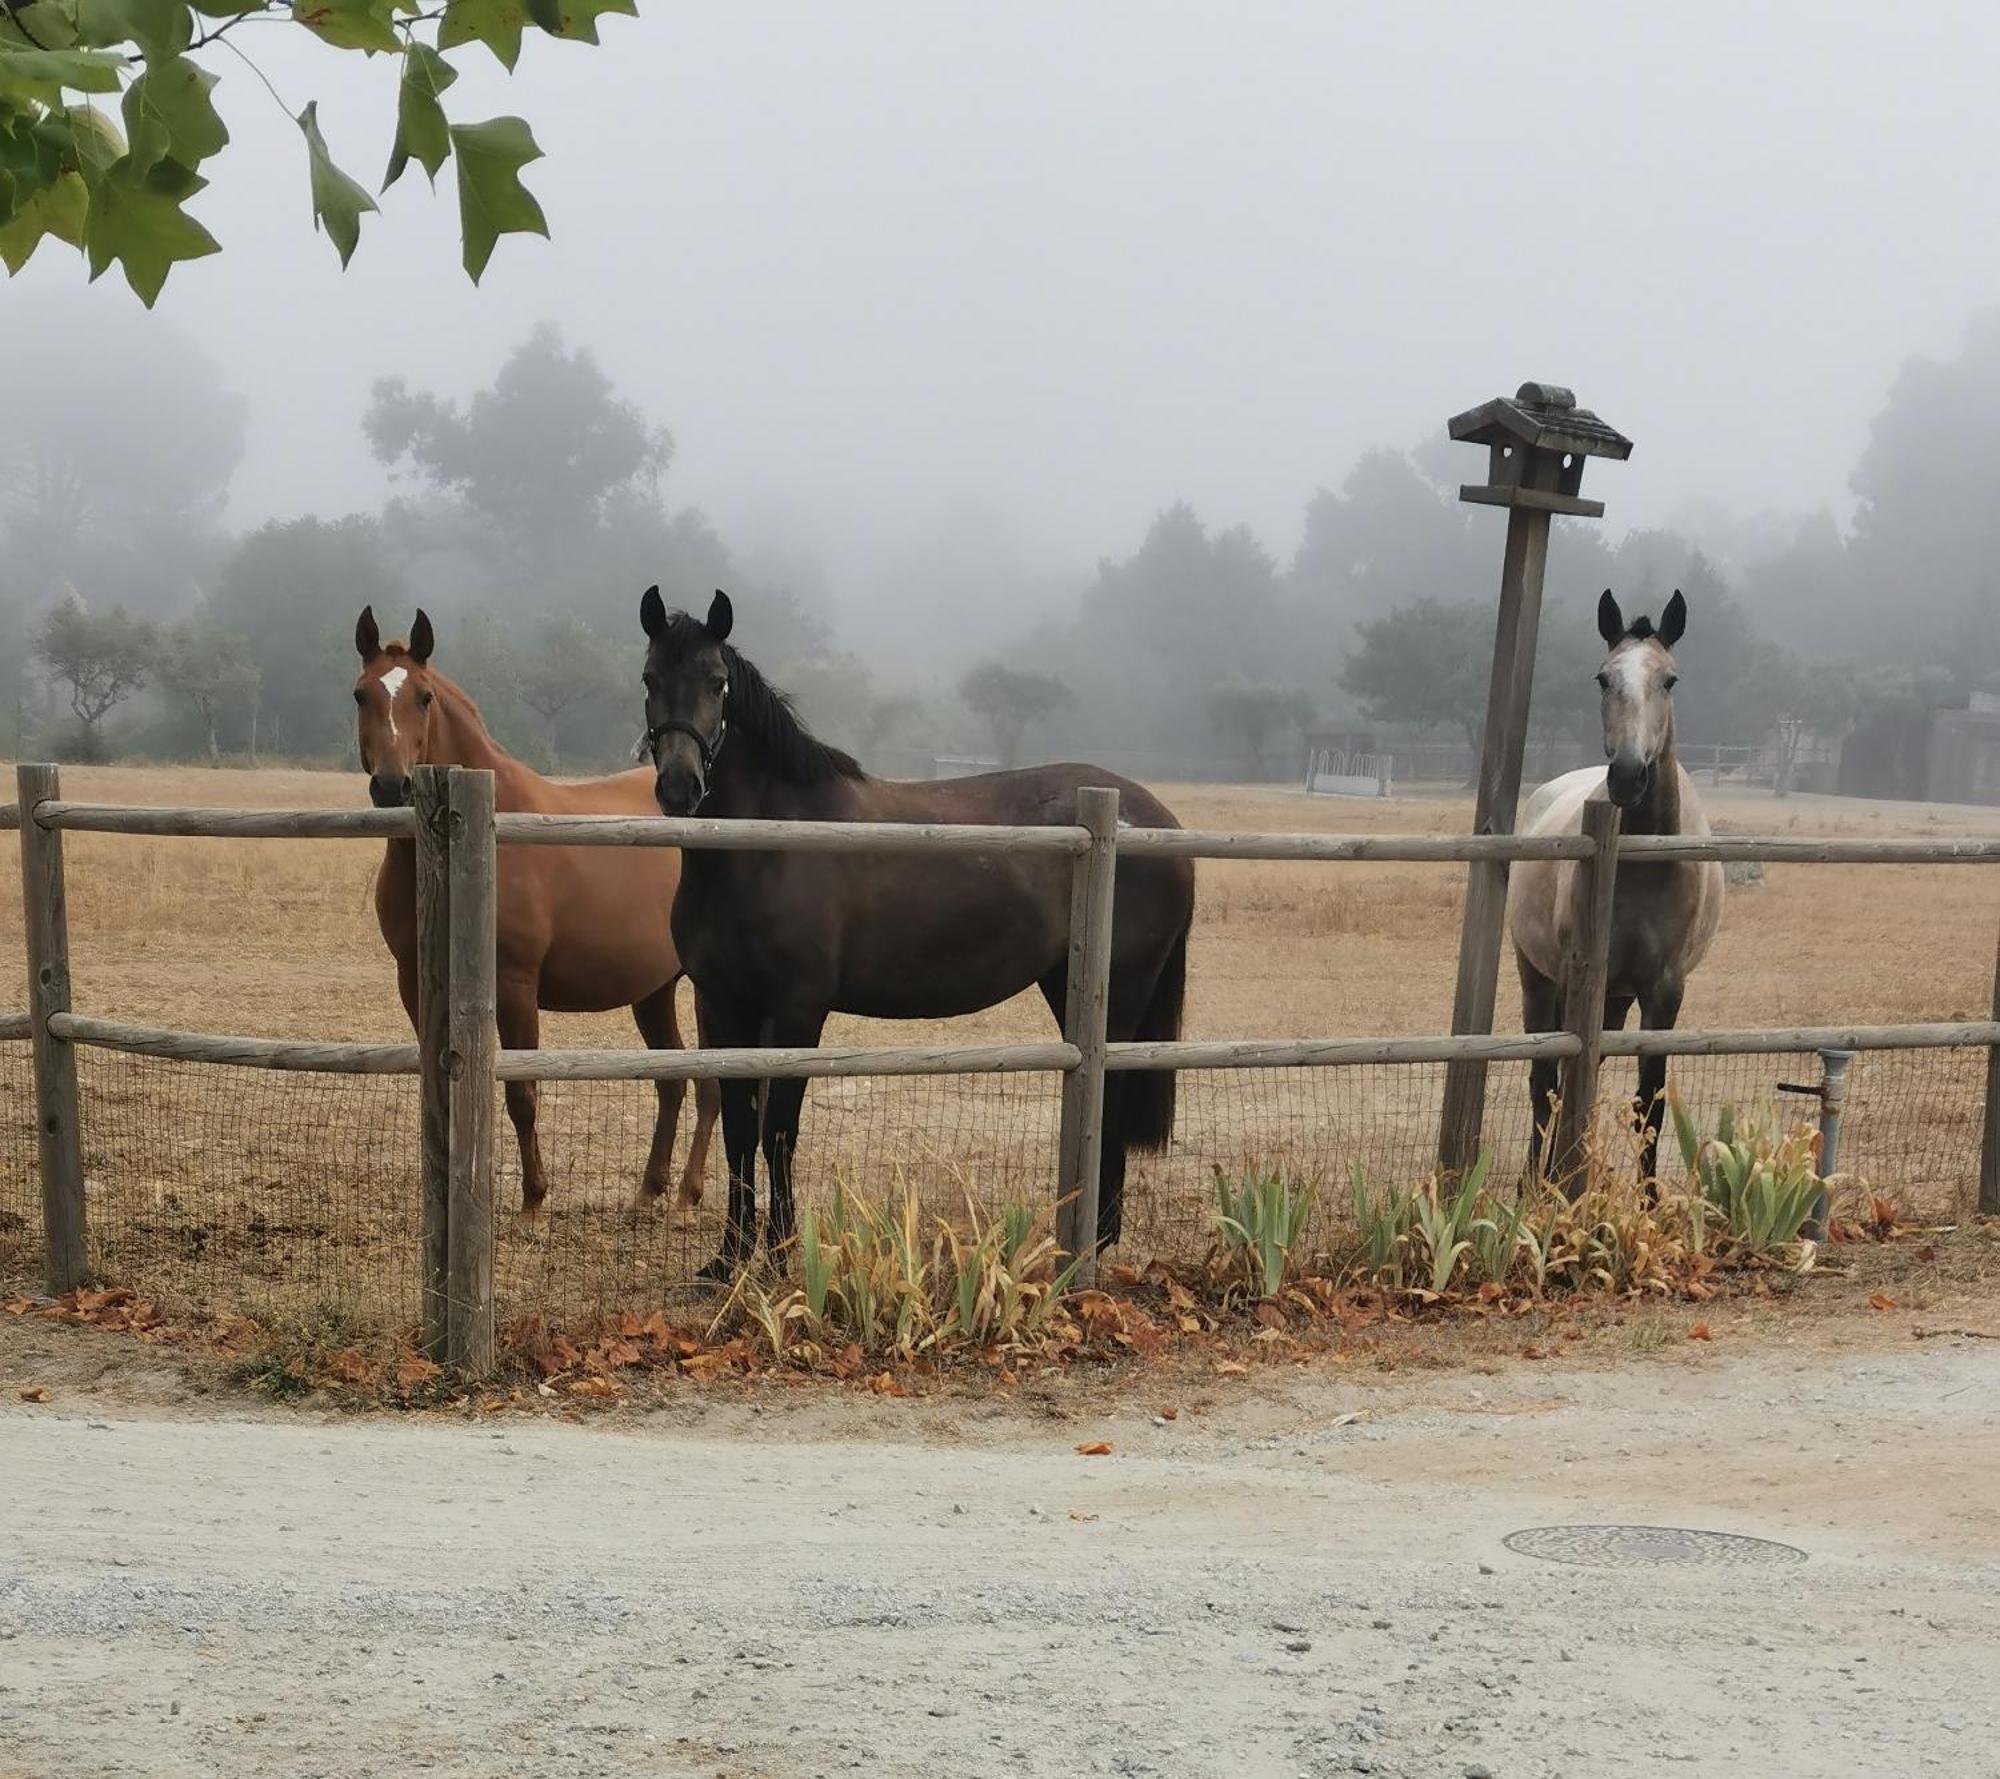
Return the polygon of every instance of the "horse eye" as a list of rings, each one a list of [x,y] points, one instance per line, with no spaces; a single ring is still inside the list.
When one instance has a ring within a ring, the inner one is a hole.
[[[1678,676],[1670,674],[1664,678],[1662,684],[1664,690],[1670,692],[1678,685]]]
[[[710,688],[712,693],[719,696],[726,692],[727,686],[726,677],[716,676],[711,679]]]
[[[366,695],[364,688],[356,687],[353,693],[354,700],[359,707],[365,705]]]
[[[421,709],[428,709],[433,701],[433,694],[427,691],[423,691],[418,694],[417,701]]]
[[[1596,675],[1596,681],[1599,687],[1607,692],[1610,688],[1610,679],[1607,673],[1601,672]]]

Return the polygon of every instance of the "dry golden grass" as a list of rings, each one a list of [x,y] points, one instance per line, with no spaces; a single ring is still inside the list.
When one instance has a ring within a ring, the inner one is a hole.
[[[396,1279],[395,1303],[409,1303],[414,1190],[407,1088],[399,1083],[321,1083],[93,1057],[85,1065],[97,1115],[89,1134],[98,1223],[126,1230],[124,1255],[178,1253],[191,1270],[253,1267],[277,1290],[306,1278],[312,1295],[343,1294],[360,1263],[320,1252],[333,1240]],[[408,1035],[369,894],[380,847],[360,842],[158,840],[75,834],[66,841],[76,1006],[82,1010],[193,1029],[304,1037],[399,1039]],[[1424,1033],[1448,1029],[1463,869],[1447,866],[1202,862],[1190,972],[1187,1035],[1203,1037]],[[1982,1017],[1990,1001],[1996,878],[1982,867],[1787,866],[1732,894],[1716,950],[1690,987],[1684,1025],[1771,1025]],[[1356,1152],[1378,1168],[1413,1172],[1434,1137],[1436,1070],[1183,1079],[1183,1140],[1171,1158],[1136,1165],[1132,1245],[1200,1242],[1209,1163],[1263,1158],[1333,1172]],[[502,1286],[521,1307],[568,1303],[678,1275],[715,1236],[714,1214],[633,1218],[624,1211],[652,1113],[648,1089],[599,1085],[548,1094],[543,1142],[557,1181],[551,1216],[537,1231],[509,1231]],[[1055,1124],[1053,1083],[1029,1078],[814,1085],[802,1185],[817,1190],[836,1167],[920,1176],[954,1196],[956,1179],[1029,1197],[1044,1189]],[[1977,1146],[1978,1058],[1921,1056],[1865,1063],[1851,1123],[1852,1155],[1885,1187],[1947,1209],[1968,1187]],[[1462,832],[1469,805],[1456,795],[1379,802],[1308,798],[1288,789],[1198,786],[1163,792],[1186,826],[1364,832]],[[64,790],[83,799],[163,804],[355,807],[364,793],[357,773],[71,767]],[[2000,814],[1724,792],[1710,800],[1714,816],[1738,830],[1799,834],[1995,833]],[[1034,994],[940,1028],[834,1020],[828,1041],[885,1043],[1046,1037],[1047,1012]],[[0,837],[0,1007],[21,1004],[24,973],[14,837]],[[1801,1064],[1690,1064],[1691,1091],[1757,1093]],[[627,1015],[547,1017],[546,1044],[636,1044]],[[28,1201],[25,1121],[0,1124],[0,1209]],[[1493,1126],[1518,1142],[1527,1109],[1518,1071],[1494,1072]],[[1518,1027],[1510,967],[1501,986],[1502,1025]]]

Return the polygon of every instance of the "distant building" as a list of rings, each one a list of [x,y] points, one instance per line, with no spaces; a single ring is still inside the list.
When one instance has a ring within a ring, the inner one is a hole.
[[[2000,692],[1985,691],[1972,694],[1968,709],[1935,712],[1932,722],[1927,759],[1927,798],[1932,801],[2000,805]]]

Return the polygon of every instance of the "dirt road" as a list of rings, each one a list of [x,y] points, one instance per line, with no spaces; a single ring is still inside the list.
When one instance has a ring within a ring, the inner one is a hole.
[[[2000,1773],[1992,1674],[2000,1646],[2000,1346],[1940,1341],[1874,1354],[1669,1355],[1605,1371],[1549,1366],[1358,1385],[1324,1371],[1243,1389],[1198,1417],[958,1403],[731,1404],[592,1423],[321,1419],[292,1412],[195,1419],[180,1407],[0,1409],[0,1775],[606,1775],[1025,1774],[1398,1776],[1881,1775]],[[1517,1527],[1630,1520],[1755,1534],[1803,1547],[1801,1564],[1694,1568],[1561,1568],[1502,1545]],[[1074,1454],[1090,1438],[1114,1442],[1110,1458]]]

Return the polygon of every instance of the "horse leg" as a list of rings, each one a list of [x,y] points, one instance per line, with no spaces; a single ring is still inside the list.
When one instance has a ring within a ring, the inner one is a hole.
[[[714,1078],[701,1078],[694,1085],[696,1113],[695,1126],[679,1190],[680,1203],[697,1207],[702,1200],[708,1157],[720,1107],[719,1083]],[[700,1006],[698,1000],[695,1015],[695,1035],[698,1048],[705,1041]]]
[[[763,1105],[763,1149],[769,1184],[769,1215],[766,1233],[766,1250],[776,1258],[792,1243],[795,1231],[793,1164],[807,1083],[803,1078],[770,1079],[766,1084]],[[818,1045],[826,1017],[824,1013],[776,1018],[768,1023],[765,1042],[776,1047],[812,1048]]]
[[[671,1169],[673,1144],[687,1083],[682,1078],[661,1079],[655,1083],[657,1106],[654,1132],[642,1178],[638,1203],[643,1204],[664,1194]],[[675,982],[671,982],[631,1006],[635,1022],[647,1048],[658,1050],[682,1048],[675,1007]],[[692,1202],[683,1194],[683,1202],[699,1203],[699,1180]]]
[[[731,1078],[720,1083],[720,1111],[729,1181],[727,1218],[722,1245],[716,1257],[696,1273],[701,1281],[728,1282],[754,1249],[757,1227],[755,1176],[761,1082]],[[731,1047],[756,1043],[761,1023],[754,1010],[697,997],[703,1036],[718,1045]]]
[[[522,1212],[530,1217],[538,1212],[547,1195],[548,1182],[541,1156],[537,1131],[539,1084],[529,1081],[510,1081],[505,1084],[505,1103],[516,1133],[522,1172]],[[511,1049],[537,1049],[539,1042],[539,1017],[535,985],[511,979],[497,985],[496,1020],[501,1046]]]
[[[1555,1060],[1538,1058],[1530,1063],[1530,1094],[1531,1114],[1527,1174],[1530,1181],[1541,1176],[1545,1141],[1552,1125],[1559,1088],[1559,1065]],[[1529,1033],[1545,1033],[1560,1030],[1563,1024],[1560,985],[1537,970],[1520,952],[1515,953],[1522,988],[1523,1030]]]
[[[1649,1054],[1639,1060],[1638,1101],[1645,1122],[1639,1165],[1649,1202],[1657,1199],[1657,1150],[1665,1113],[1667,1057]],[[1684,994],[1684,982],[1677,976],[1668,976],[1655,983],[1650,993],[1640,997],[1642,1030],[1671,1030],[1676,1025]]]

